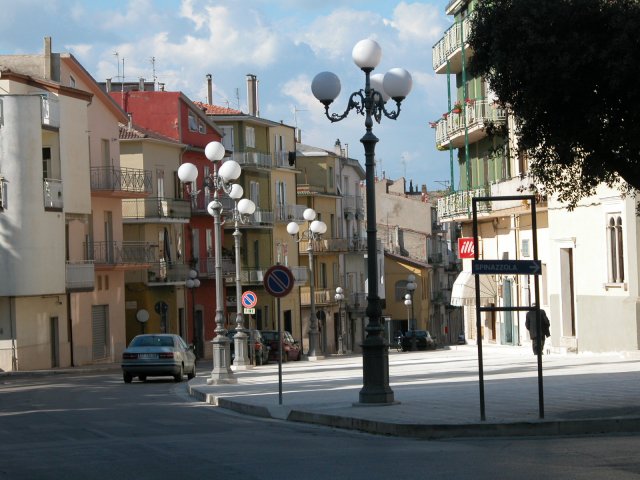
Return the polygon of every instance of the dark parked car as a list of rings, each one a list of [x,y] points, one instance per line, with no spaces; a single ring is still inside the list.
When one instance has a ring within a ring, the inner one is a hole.
[[[245,330],[245,332],[248,336],[248,342],[249,344],[253,343],[253,348],[250,347],[248,352],[251,362],[257,365],[263,365],[269,362],[269,347],[263,338],[261,332],[258,330]],[[230,348],[232,361],[234,358],[234,337],[237,332],[236,330],[230,330],[227,332],[227,336],[231,341]]]
[[[125,383],[130,383],[136,375],[141,381],[145,381],[148,376],[173,376],[176,382],[182,382],[185,372],[189,380],[196,376],[196,358],[193,345],[188,346],[180,336],[172,334],[143,334],[133,338],[128,347],[122,354],[122,363],[123,379]]]
[[[299,344],[288,331],[282,331],[283,337],[282,343],[283,355],[282,361],[286,362],[290,360],[296,361],[301,359],[302,351]],[[279,336],[278,331],[272,330],[263,330],[262,335],[265,342],[270,348],[269,359],[276,361],[278,361],[279,355],[279,348],[278,344]]]
[[[431,336],[429,332],[425,330],[410,330],[404,333],[401,341],[402,343],[402,351],[408,351],[412,349],[412,344],[415,338],[416,350],[432,350],[436,349],[436,343],[435,339]]]

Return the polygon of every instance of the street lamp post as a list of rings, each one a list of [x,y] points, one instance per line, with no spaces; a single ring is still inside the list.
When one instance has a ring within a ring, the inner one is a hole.
[[[344,347],[344,333],[345,335],[344,322],[342,312],[342,303],[344,300],[344,295],[343,290],[340,286],[336,288],[336,293],[334,297],[338,304],[339,322],[339,326],[338,349],[338,354],[343,355],[346,353]]]
[[[244,192],[242,187],[238,184],[234,184],[229,195],[234,201],[234,208],[232,212],[232,218],[235,223],[235,229],[233,234],[235,251],[235,261],[236,303],[237,310],[236,317],[236,333],[234,336],[234,348],[235,356],[233,364],[237,370],[249,369],[250,363],[248,356],[248,336],[245,332],[244,321],[241,302],[242,291],[240,273],[240,243],[242,234],[239,229],[239,223],[246,224],[249,220],[249,216],[255,212],[256,206],[253,201],[245,198],[241,198]]]
[[[192,315],[192,322],[193,342],[195,349],[196,357],[201,358],[203,352],[200,351],[200,341],[197,329],[196,322],[195,289],[200,286],[200,280],[196,277],[198,277],[198,272],[194,269],[189,270],[189,278],[186,280],[185,285],[191,292],[191,301],[192,307],[191,311]]]
[[[309,343],[309,348],[307,356],[308,360],[317,360],[318,338],[319,337],[318,324],[315,308],[315,281],[314,274],[313,245],[314,241],[318,240],[326,232],[327,228],[326,224],[319,220],[315,220],[316,216],[316,212],[311,208],[306,208],[303,213],[303,218],[307,221],[308,225],[306,230],[300,231],[299,225],[295,222],[290,222],[287,226],[288,233],[298,242],[305,240],[308,242],[307,249],[309,268],[310,302]]]
[[[204,182],[214,193],[214,199],[209,204],[207,208],[208,213],[214,217],[215,290],[216,294],[215,336],[212,342],[213,346],[213,367],[210,378],[206,380],[208,384],[223,384],[238,383],[230,367],[230,341],[227,337],[224,323],[223,294],[222,290],[223,284],[221,255],[221,219],[223,208],[219,198],[219,192],[230,193],[232,188],[231,182],[237,179],[241,173],[241,169],[238,163],[232,160],[228,160],[219,165],[225,154],[225,147],[219,142],[214,141],[207,144],[205,148],[205,155],[213,164],[213,172]],[[194,197],[199,193],[194,184],[198,175],[197,167],[190,163],[183,163],[178,170],[178,175],[181,181],[190,184],[190,193]]]
[[[366,311],[369,320],[366,330],[367,335],[362,344],[363,352],[363,386],[359,395],[360,404],[394,404],[394,395],[389,385],[388,346],[383,336],[382,311],[380,299],[378,294],[377,239],[375,201],[375,146],[379,139],[372,133],[373,120],[379,123],[383,115],[394,120],[399,116],[401,103],[410,91],[412,82],[410,74],[405,69],[395,68],[384,74],[371,74],[381,59],[382,51],[378,43],[370,39],[357,42],[352,52],[352,57],[356,65],[365,73],[365,88],[351,94],[344,114],[329,114],[329,107],[341,91],[340,81],[336,75],[330,72],[319,73],[313,80],[311,85],[312,93],[325,107],[325,114],[331,122],[342,121],[352,109],[365,116],[365,134],[361,139],[365,152],[366,182],[367,234],[368,305]],[[396,102],[396,111],[386,111],[385,103],[390,97]]]
[[[408,281],[406,285],[407,291],[408,291],[407,295],[410,301],[409,305],[411,306],[411,315],[408,327],[411,331],[411,351],[416,351],[416,343],[415,324],[414,305],[413,298],[414,292],[417,286],[415,279],[415,275],[411,274],[407,278]]]

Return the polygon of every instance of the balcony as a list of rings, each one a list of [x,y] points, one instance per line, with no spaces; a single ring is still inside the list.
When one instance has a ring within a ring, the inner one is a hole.
[[[152,174],[150,170],[146,170],[129,168],[105,167],[91,167],[90,172],[90,179],[91,189],[94,194],[100,194],[110,196],[129,198],[144,197],[152,193]]]
[[[43,94],[41,97],[41,119],[43,127],[60,128],[60,118],[59,101],[57,97],[51,94]]]
[[[204,257],[198,264],[199,277],[203,278],[215,278],[215,257]],[[229,256],[222,256],[221,259],[222,275],[227,280],[235,278],[235,262],[233,257]]]
[[[309,279],[309,275],[308,268],[304,266],[295,266],[293,267],[289,267],[293,275],[295,281],[293,285],[298,286],[305,285]]]
[[[147,285],[154,286],[165,286],[170,284],[175,285],[183,285],[188,277],[188,273],[190,269],[189,265],[183,263],[179,263],[162,261],[157,261],[147,266]]]
[[[234,152],[231,158],[243,167],[248,167],[265,168],[270,169],[273,165],[273,160],[271,154],[259,152],[252,151],[250,152]]]
[[[88,258],[92,259],[95,264],[97,269],[114,268],[145,268],[150,264],[156,262],[158,258],[158,245],[143,242],[121,241],[102,241],[100,242],[92,242],[88,245],[84,243],[84,248]]]
[[[367,252],[367,242],[366,238],[352,237],[348,243],[348,252]]]
[[[62,211],[64,206],[63,197],[63,185],[62,180],[46,178],[43,183],[44,205],[45,211]]]
[[[490,194],[492,197],[533,195],[529,188],[532,181],[525,176],[523,177],[515,177],[502,181],[490,184]],[[520,200],[505,201],[493,202],[492,209],[495,212],[507,209],[529,208],[528,202]],[[547,207],[547,200],[545,196],[541,198],[537,198],[536,205],[538,209]]]
[[[465,126],[467,133],[469,145],[474,143],[487,136],[485,128],[485,123],[491,122],[497,126],[506,125],[506,110],[495,103],[484,100],[475,100],[471,104],[467,104],[465,109],[459,114],[451,113],[447,114],[447,118],[440,119],[436,124],[436,145],[438,149],[457,148],[465,147]]]
[[[304,210],[308,207],[301,205],[277,205],[275,212],[275,221],[278,223],[287,223],[292,221],[299,222],[304,222],[303,214]]]
[[[295,169],[295,164],[290,166],[289,159],[289,152],[280,151],[282,152],[273,152],[273,165],[280,168],[284,168]]]
[[[126,199],[122,201],[122,209],[123,223],[188,223],[191,216],[190,201],[155,197],[153,198],[131,199]]]
[[[470,17],[466,17],[462,22],[457,21],[445,32],[443,37],[432,47],[432,64],[434,71],[438,74],[450,73],[454,74],[462,72],[462,46],[467,44],[468,37],[470,32]],[[470,57],[472,53],[466,46],[465,51],[466,58]],[[449,63],[449,68],[447,71],[447,60]]]
[[[94,291],[95,273],[94,265],[92,261],[73,262],[69,261],[66,264],[66,291],[70,292]]]
[[[348,195],[343,197],[343,209],[346,219],[364,219],[364,198],[360,195]]]
[[[331,303],[335,303],[334,294],[335,296],[335,290],[315,288],[314,291],[314,301],[315,305],[326,305]],[[309,306],[311,300],[310,287],[301,287],[300,292],[300,300],[301,306]]]
[[[455,192],[438,199],[438,219],[452,219],[461,217],[468,218],[472,215],[472,198],[477,197],[484,197],[489,196],[490,192],[487,188],[480,188],[471,190]],[[479,202],[477,206],[478,212],[486,213],[491,211],[491,202]]]
[[[330,239],[322,238],[324,239],[317,240],[313,242],[313,253],[318,254],[329,253],[327,254],[351,251],[350,248],[350,241],[345,238],[328,238]],[[299,241],[299,254],[306,254],[307,252],[309,242],[306,240]],[[366,251],[366,244],[365,249]]]

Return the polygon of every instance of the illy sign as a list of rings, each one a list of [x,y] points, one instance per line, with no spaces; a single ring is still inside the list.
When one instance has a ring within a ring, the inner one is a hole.
[[[460,259],[474,259],[474,238],[458,238],[458,255]]]

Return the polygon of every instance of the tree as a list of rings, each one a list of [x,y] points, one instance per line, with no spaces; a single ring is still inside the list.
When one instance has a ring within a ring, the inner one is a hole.
[[[627,192],[640,189],[640,0],[481,0],[478,4],[471,21],[469,44],[473,54],[470,60],[470,73],[485,77],[498,98],[510,111],[517,121],[516,135],[519,150],[529,156],[532,181],[540,186],[541,193],[553,194],[573,208],[581,198],[593,194],[600,182]]]

